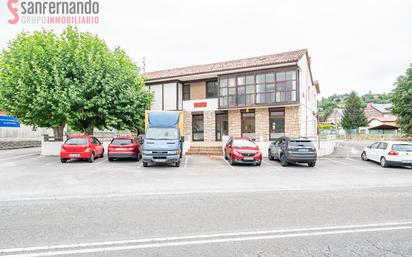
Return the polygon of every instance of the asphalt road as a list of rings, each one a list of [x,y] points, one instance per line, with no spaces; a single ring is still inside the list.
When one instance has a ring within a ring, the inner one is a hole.
[[[387,189],[337,190],[319,191],[315,190],[280,192],[196,194],[106,198],[102,199],[74,199],[38,201],[18,201],[1,203],[0,212],[0,256],[214,256],[412,256],[412,187],[400,187]]]
[[[242,166],[231,167],[223,160],[210,160],[204,157],[190,156],[185,158],[180,168],[170,167],[142,167],[140,163],[130,161],[110,162],[99,158],[95,163],[77,162],[62,164],[54,157],[39,157],[37,148],[0,152],[0,256],[120,256],[223,256],[262,257],[283,256],[412,256],[412,168],[392,168],[384,169],[372,162],[364,162],[355,158],[321,158],[315,168],[300,165],[283,168],[279,163],[265,159],[262,167]]]

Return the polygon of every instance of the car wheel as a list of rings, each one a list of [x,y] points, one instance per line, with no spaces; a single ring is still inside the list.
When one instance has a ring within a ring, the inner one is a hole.
[[[175,167],[180,167],[180,161],[179,161],[175,163]]]
[[[61,158],[61,163],[66,163],[67,161],[67,159],[63,158]]]
[[[280,155],[280,160],[281,166],[285,167],[288,166],[288,162],[286,156],[283,154]]]
[[[258,162],[254,165],[258,166],[261,166],[261,160],[260,162]]]
[[[90,163],[94,163],[93,162],[95,158],[94,153],[92,153],[90,157],[89,159],[88,157],[88,162]]]
[[[361,157],[363,161],[368,161],[367,155],[365,151],[363,153],[362,151]]]
[[[388,165],[385,157],[381,157],[380,162],[381,167],[385,167],[384,168],[388,167]]]
[[[232,167],[234,164],[232,156],[229,157],[229,162]]]
[[[99,158],[103,158],[104,156],[104,151],[102,151],[101,156],[100,154]]]
[[[308,165],[310,167],[315,167],[316,163],[316,161],[311,161],[313,162],[309,162]]]
[[[143,162],[143,167],[148,167],[148,162]]]
[[[109,157],[108,160],[110,162],[112,162],[114,159],[115,158]]]
[[[268,150],[268,156],[269,160],[274,160],[274,156],[273,158],[272,154],[270,150]]]

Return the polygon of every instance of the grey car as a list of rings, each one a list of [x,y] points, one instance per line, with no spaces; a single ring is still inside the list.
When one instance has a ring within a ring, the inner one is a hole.
[[[275,141],[270,144],[268,152],[268,158],[271,160],[279,160],[282,166],[287,166],[291,163],[307,163],[309,167],[314,167],[316,164],[317,156],[317,152],[315,147],[309,139],[305,138],[299,138],[281,137]]]

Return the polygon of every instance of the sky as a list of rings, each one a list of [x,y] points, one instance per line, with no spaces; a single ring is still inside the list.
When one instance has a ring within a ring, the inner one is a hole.
[[[122,47],[140,67],[144,56],[146,63],[146,71],[150,71],[223,61],[277,53],[292,50],[307,48],[312,59],[312,70],[314,78],[320,82],[322,97],[356,90],[360,95],[371,91],[375,93],[390,92],[397,77],[403,74],[412,62],[412,1],[402,0],[373,1],[297,0],[248,1],[234,0],[123,0],[93,0],[100,3],[99,24],[77,26],[80,30],[92,32],[105,40],[110,47]],[[6,21],[13,17],[7,8],[6,0],[0,2],[0,49],[6,47],[8,42],[20,32],[47,29],[63,30],[65,26],[60,26],[19,24],[11,25]]]

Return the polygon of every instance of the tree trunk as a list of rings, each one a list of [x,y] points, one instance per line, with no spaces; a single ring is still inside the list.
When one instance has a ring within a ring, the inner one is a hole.
[[[84,135],[93,135],[94,130],[94,126],[90,126],[86,128],[83,128]]]
[[[59,140],[63,140],[63,135],[64,137],[63,133],[65,125],[66,124],[63,124],[58,127],[53,128],[53,131],[55,139]]]

